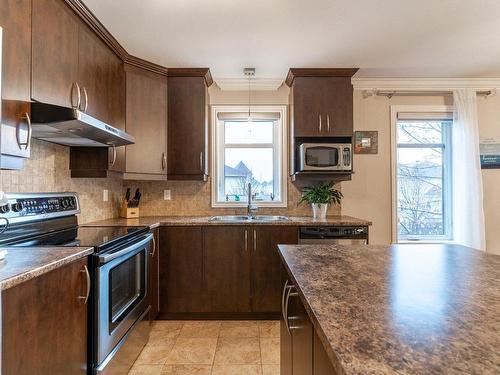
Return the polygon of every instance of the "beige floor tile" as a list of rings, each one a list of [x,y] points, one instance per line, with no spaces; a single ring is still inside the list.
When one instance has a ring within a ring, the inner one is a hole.
[[[211,375],[262,375],[261,365],[214,365]]]
[[[175,342],[175,338],[168,338],[170,339],[163,340],[161,345],[151,344],[146,345],[136,361],[136,364],[160,365],[164,364],[168,354],[169,354],[173,347]]]
[[[220,337],[258,337],[259,333],[259,329],[258,322],[254,321],[226,321],[221,323]]]
[[[260,341],[261,352],[262,360],[262,364],[278,364],[279,366],[280,360],[280,338],[261,338]]]
[[[214,356],[217,344],[217,338],[188,338],[178,337],[174,346],[168,356],[165,364],[205,364],[209,365],[213,363]]]
[[[280,365],[262,365],[263,373],[263,375],[280,375]]]
[[[164,365],[160,375],[210,375],[212,366],[210,365]]]
[[[260,364],[260,355],[259,338],[244,338],[224,337],[220,337],[218,343],[214,364]]]
[[[130,371],[129,371],[128,375],[160,375],[161,373],[162,365],[134,365]]]
[[[259,323],[259,331],[260,337],[274,337],[279,338],[280,336],[280,322],[278,321],[262,321],[260,322]]]
[[[184,324],[180,332],[179,337],[186,338],[218,338],[221,325],[220,321],[188,321],[184,323]]]
[[[177,338],[181,330],[182,325],[172,326],[169,327],[161,325],[153,325],[151,330],[149,339],[148,344],[153,345],[164,345],[164,343],[169,341],[169,340]]]
[[[180,330],[184,324],[185,323],[184,321],[166,320],[157,320],[153,322],[152,327],[152,332],[153,330],[157,331],[159,330],[166,331],[173,331]]]

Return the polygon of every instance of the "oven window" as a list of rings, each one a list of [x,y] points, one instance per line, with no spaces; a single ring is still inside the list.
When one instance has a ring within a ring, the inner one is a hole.
[[[319,146],[317,147],[310,147],[306,149],[306,163],[308,166],[319,167],[324,167],[337,166],[339,162],[339,153],[337,148],[327,147],[323,147]]]
[[[145,295],[146,280],[145,276],[145,254],[143,251],[126,260],[110,270],[109,279],[110,317],[109,315],[110,324],[110,328],[114,328],[142,299]]]

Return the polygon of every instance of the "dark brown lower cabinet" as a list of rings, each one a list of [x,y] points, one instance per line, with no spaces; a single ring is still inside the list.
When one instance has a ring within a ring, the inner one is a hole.
[[[336,375],[334,368],[317,334],[306,310],[293,284],[288,281],[283,286],[282,293],[282,315],[280,323],[280,375]]]
[[[250,241],[252,230],[249,226],[213,226],[203,228],[204,278],[206,285],[210,312],[225,313],[242,313],[251,311],[251,302],[250,295],[251,291],[250,268],[251,253],[252,249]]]
[[[159,285],[160,297],[159,318],[169,318],[178,314],[198,313],[207,311],[205,293],[203,283],[203,258],[202,235],[202,227],[198,226],[160,227],[159,246]]]
[[[87,306],[80,296],[85,296],[87,289],[85,269],[88,265],[87,258],[83,258],[33,279],[6,290],[2,294],[2,364],[2,374],[7,375],[29,374],[82,375],[87,373]]]
[[[319,338],[317,333],[315,331],[314,335],[313,348],[313,375],[336,375],[337,373],[334,368],[326,352],[322,343]]]
[[[200,318],[252,317],[273,318],[278,317],[281,309],[280,261],[276,244],[292,244],[298,242],[298,228],[261,225],[251,226],[218,226],[168,227],[160,227],[160,314],[160,318]]]
[[[159,246],[160,248],[159,239],[159,229],[155,228],[153,231],[154,240],[153,243],[153,247],[151,251],[151,255],[149,271],[149,286],[148,290],[150,297],[150,302],[151,306],[150,311],[150,320],[155,320],[158,315],[159,311]]]
[[[252,311],[266,313],[278,313],[281,308],[280,304],[281,294],[280,269],[281,261],[277,249],[277,244],[297,244],[298,238],[298,227],[260,226],[250,227],[252,238],[251,276],[252,280]]]

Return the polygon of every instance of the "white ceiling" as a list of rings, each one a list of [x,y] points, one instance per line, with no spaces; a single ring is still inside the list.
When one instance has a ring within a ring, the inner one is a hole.
[[[168,67],[209,67],[215,79],[242,77],[243,67],[256,67],[256,78],[284,78],[289,67],[361,67],[358,76],[371,77],[395,76],[404,77],[416,76],[437,77],[500,77],[500,0],[246,0],[84,0],[87,5],[129,53]]]

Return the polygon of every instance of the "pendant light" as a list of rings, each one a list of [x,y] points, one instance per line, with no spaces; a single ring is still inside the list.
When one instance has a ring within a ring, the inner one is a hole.
[[[247,77],[248,81],[248,122],[251,122],[251,80],[255,75],[255,68],[244,68],[244,75]]]

